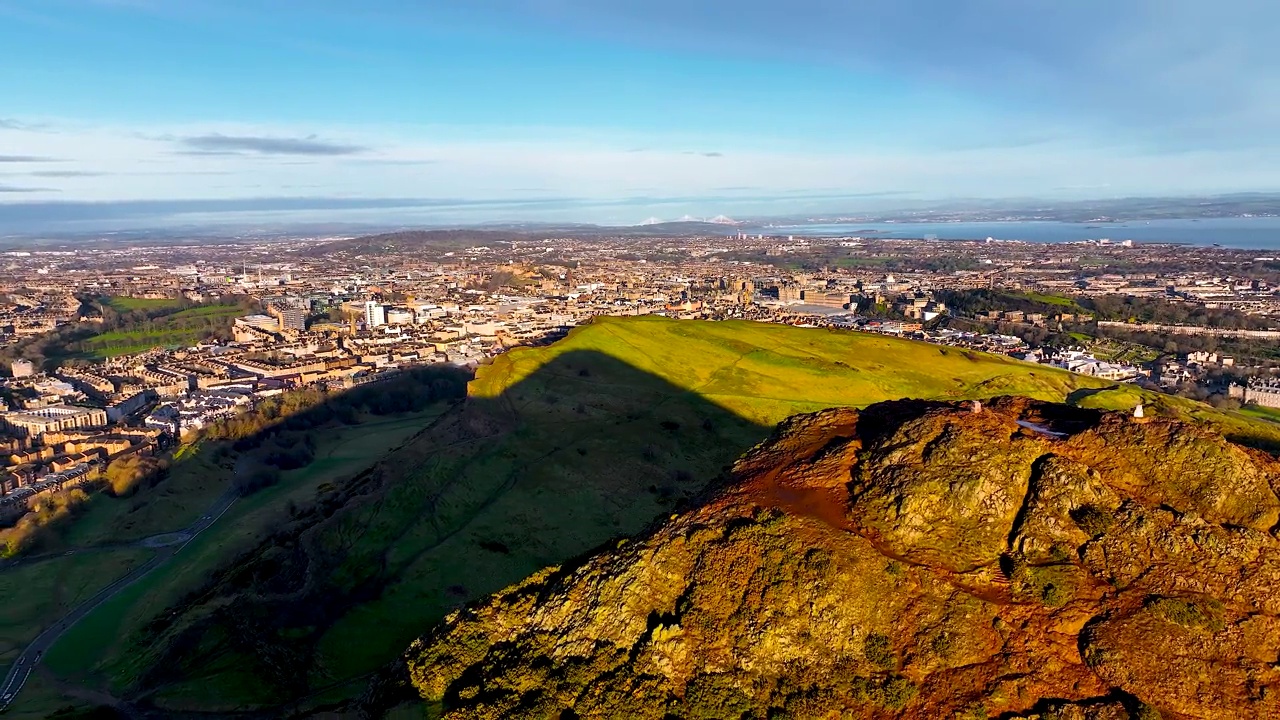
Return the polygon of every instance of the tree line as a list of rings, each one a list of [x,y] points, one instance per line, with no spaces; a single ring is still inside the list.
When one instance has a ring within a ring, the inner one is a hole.
[[[1077,313],[1081,309],[1073,302],[1051,302],[1020,293],[992,289],[950,290],[944,289],[935,291],[934,296],[937,301],[944,303],[952,314],[963,316],[971,316],[990,311],[1021,311],[1025,313],[1035,313],[1051,316],[1067,313]]]
[[[244,495],[279,482],[282,472],[307,466],[314,460],[316,449],[314,431],[325,426],[359,424],[366,415],[379,416],[422,411],[435,402],[464,398],[470,373],[450,366],[434,366],[405,370],[391,377],[343,392],[328,392],[315,388],[294,390],[262,401],[253,411],[220,420],[202,431],[202,439],[223,442],[223,452],[236,455],[236,487]]]
[[[1188,325],[1210,328],[1256,330],[1272,328],[1273,324],[1270,319],[1227,308],[1211,308],[1195,303],[1113,294],[1081,298],[1080,304],[1093,311],[1099,319],[1155,324]]]
[[[110,298],[103,296],[83,295],[77,297],[81,302],[82,316],[101,320],[67,324],[40,335],[26,338],[15,344],[0,348],[0,360],[7,364],[19,358],[30,360],[40,368],[50,370],[63,365],[86,365],[91,361],[80,356],[95,350],[131,347],[148,342],[146,335],[158,331],[172,334],[174,338],[229,339],[234,314],[191,314],[178,318],[172,317],[187,310],[216,307],[236,308],[247,313],[255,307],[253,299],[247,296],[227,298],[215,305],[199,304],[186,299],[175,300],[173,304],[154,308],[123,309],[113,306]],[[95,338],[109,333],[139,333],[139,339],[126,338],[94,343]]]

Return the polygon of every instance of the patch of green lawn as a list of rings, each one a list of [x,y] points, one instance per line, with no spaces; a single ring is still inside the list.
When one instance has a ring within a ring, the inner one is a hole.
[[[349,426],[334,425],[315,431],[318,450],[315,461],[306,467],[285,473],[281,482],[237,501],[215,524],[187,545],[169,562],[125,590],[71,629],[47,654],[47,664],[60,675],[71,679],[107,673],[113,680],[111,687],[117,690],[126,685],[143,669],[142,658],[126,641],[150,619],[208,580],[214,570],[259,543],[289,518],[289,507],[312,502],[320,485],[339,482],[363,470],[430,423],[444,408],[438,405],[419,413],[370,419],[365,423]],[[194,692],[206,699],[222,683],[221,672],[240,673],[234,663],[180,692],[172,689],[165,695],[175,702]],[[208,498],[210,504],[225,486],[225,480],[212,483],[219,489]],[[246,690],[250,687],[235,679],[226,681]],[[182,524],[169,524],[165,530],[181,529]],[[197,511],[192,520],[207,508],[207,503]],[[130,526],[135,534],[140,526]]]
[[[1028,299],[1046,304],[1060,306],[1071,309],[1074,311],[1086,312],[1072,299],[1064,296],[1033,292],[1019,293]]]
[[[1238,412],[1245,416],[1277,423],[1280,423],[1280,409],[1261,406],[1254,404],[1249,404],[1241,407]]]
[[[139,298],[116,296],[109,299],[108,303],[112,308],[122,312],[128,312],[140,310],[154,310],[181,306],[182,301],[174,298],[155,299],[151,298]]]
[[[233,318],[245,312],[239,305],[203,305],[182,309],[183,301],[175,299],[149,299],[116,297],[107,302],[107,306],[121,313],[143,311],[153,316],[149,319],[131,319],[125,326],[97,333],[68,343],[57,353],[62,356],[90,359],[101,359],[142,352],[156,347],[193,345],[208,337],[212,332],[229,327]]]
[[[145,594],[146,582],[165,569],[161,568],[148,577],[125,588],[108,600],[66,632],[49,650],[43,658],[43,665],[59,676],[74,681],[84,681],[88,670],[92,669],[91,658],[119,643],[117,621],[120,611],[138,602]]]
[[[216,462],[212,452],[197,452],[185,455],[173,464],[168,477],[156,487],[141,489],[134,497],[114,498],[101,493],[94,496],[83,514],[52,542],[56,549],[92,546],[110,542],[129,542],[187,527],[200,517],[227,488],[233,477],[232,458]]]
[[[0,664],[8,663],[39,634],[80,603],[145,561],[152,553],[141,548],[83,552],[70,556],[58,556],[36,561],[0,572]]]
[[[72,697],[63,691],[54,677],[45,668],[37,666],[13,703],[4,713],[5,720],[55,720],[59,718],[93,718],[90,714],[97,707],[92,702],[80,697]]]
[[[192,318],[211,318],[241,316],[245,313],[244,309],[235,305],[203,305],[186,309],[165,317],[171,321],[180,321]]]

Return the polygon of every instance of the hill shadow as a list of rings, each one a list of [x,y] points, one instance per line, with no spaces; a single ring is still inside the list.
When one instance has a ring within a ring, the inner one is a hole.
[[[360,425],[364,419],[421,411],[437,402],[464,399],[472,372],[453,366],[440,365],[407,369],[343,391],[323,393],[315,389],[258,400],[255,412],[235,415],[215,421],[201,430],[201,463],[192,463],[196,453],[184,451],[165,456],[179,442],[172,429],[160,433],[152,443],[137,443],[104,458],[103,475],[58,489],[60,503],[74,490],[99,491],[92,501],[70,504],[67,514],[38,518],[24,509],[0,518],[0,529],[8,531],[23,519],[36,521],[20,527],[4,539],[17,548],[13,559],[0,563],[0,571],[39,561],[62,558],[68,550],[125,548],[136,544],[147,536],[179,533],[187,529],[180,526],[190,512],[205,509],[194,500],[175,512],[172,502],[174,496],[199,496],[209,487],[216,493],[224,475],[232,479],[225,496],[247,495],[280,481],[280,470],[296,469],[310,463],[322,449],[307,439],[310,432],[323,428]],[[72,532],[82,522],[95,528],[87,534]]]
[[[494,398],[467,398],[370,469],[321,491],[255,548],[225,562],[205,583],[159,614],[135,637],[123,639],[139,651],[146,667],[128,693],[136,700],[195,677],[253,678],[258,712],[291,713],[321,692],[365,676],[397,658],[410,642],[456,607],[639,531],[696,496],[743,452],[767,437],[772,428],[752,423],[689,390],[600,352],[574,351],[559,355]]]
[[[1065,400],[1066,404],[1075,405],[1089,397],[1103,393],[1116,390],[1121,387],[1117,384],[1105,387],[1095,388],[1080,388],[1073,391],[1068,394]]]

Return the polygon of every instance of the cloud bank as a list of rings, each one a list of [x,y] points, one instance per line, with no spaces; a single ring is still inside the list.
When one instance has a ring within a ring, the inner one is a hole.
[[[368,147],[322,141],[314,135],[302,138],[273,137],[231,136],[217,134],[181,138],[178,142],[190,154],[233,155],[247,153],[265,155],[314,156],[325,157],[353,155],[369,151]]]
[[[879,209],[904,199],[1035,197],[1053,199],[1280,191],[1280,54],[1272,50],[1280,5],[1272,0],[966,0],[470,0],[446,11],[429,4],[384,0],[271,4],[270,8],[244,0],[199,7],[148,0],[96,0],[97,21],[132,39],[188,13],[191,55],[155,71],[164,43],[138,45],[137,62],[170,92],[120,94],[127,109],[98,118],[28,116],[74,91],[51,93],[33,82],[26,107],[7,106],[0,122],[0,174],[7,184],[0,219],[98,221],[238,213],[363,213],[384,218],[420,213],[556,214],[557,219],[638,221],[680,198],[692,215]],[[261,61],[251,82],[217,62],[230,40]],[[295,46],[280,54],[284,35],[341,28],[322,42],[343,57]],[[94,58],[91,34],[42,28],[64,38],[64,63],[80,45]],[[81,59],[85,96],[115,69]],[[41,0],[0,0],[44,12]],[[170,97],[183,88],[196,88],[180,105]],[[61,18],[88,27],[84,11]],[[271,25],[288,32],[252,34]]]

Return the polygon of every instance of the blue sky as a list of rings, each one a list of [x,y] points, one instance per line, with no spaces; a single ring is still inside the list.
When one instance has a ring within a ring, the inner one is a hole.
[[[140,217],[286,219],[433,222],[535,219],[633,223],[649,218],[847,211],[919,205],[962,198],[1077,198],[1280,190],[1280,57],[1270,48],[1280,4],[1258,0],[1056,0],[734,0],[271,0],[0,0],[0,222],[126,222]]]

